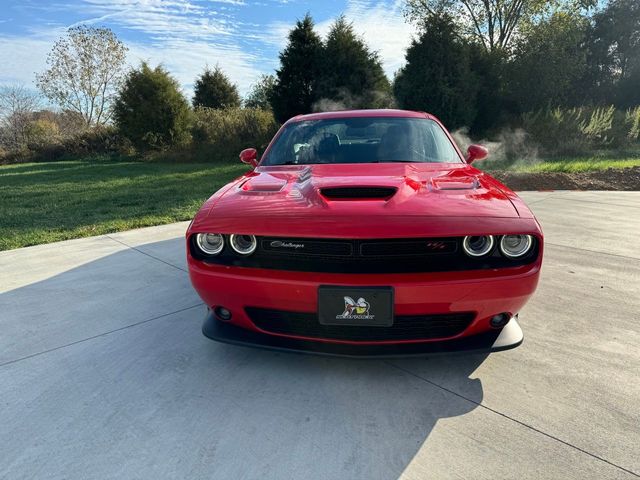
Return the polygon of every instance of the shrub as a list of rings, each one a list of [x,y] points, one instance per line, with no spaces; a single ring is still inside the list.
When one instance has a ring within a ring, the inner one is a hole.
[[[60,159],[64,152],[61,142],[61,138],[58,126],[55,122],[44,118],[40,118],[29,123],[26,128],[25,135],[27,141],[25,154],[23,161],[31,160],[46,161],[54,161]]]
[[[114,106],[114,119],[117,126],[122,135],[130,139],[133,144],[142,149],[162,149],[170,146],[187,144],[189,139],[190,108],[188,103],[180,91],[178,82],[161,66],[151,69],[144,61],[140,68],[129,73],[122,88],[119,93]]]
[[[625,117],[625,122],[628,128],[627,136],[630,142],[637,142],[640,138],[640,106],[635,107],[635,108],[627,110]]]
[[[28,149],[37,150],[45,146],[58,143],[60,138],[58,125],[54,122],[46,119],[39,119],[31,122],[27,125],[25,133]]]
[[[236,84],[232,83],[218,65],[213,71],[208,68],[196,79],[194,88],[193,107],[206,107],[218,109],[240,107],[241,101]]]
[[[636,146],[640,127],[640,107],[626,112],[619,111],[612,106],[605,107],[585,107],[565,109],[561,108],[547,109],[529,113],[523,115],[523,127],[530,136],[531,140],[540,147],[542,153],[549,156],[590,154],[595,149],[623,149]]]
[[[276,83],[276,79],[274,75],[270,75],[262,74],[256,82],[251,87],[251,89],[244,101],[244,106],[247,108],[260,108],[264,110],[272,110],[270,102],[270,98],[272,97]]]
[[[76,135],[70,136],[63,141],[63,145],[66,155],[74,156],[100,155],[104,154],[111,155],[115,154],[122,155],[133,155],[135,152],[130,141],[119,133],[116,127],[112,126],[103,126],[84,131]]]
[[[90,157],[104,155],[132,155],[136,152],[129,141],[119,133],[115,127],[111,126],[96,127],[92,129],[83,130],[73,135],[66,136],[59,134],[58,125],[47,120],[39,119],[29,124],[27,131],[29,142],[24,148],[5,151],[0,150],[0,163],[18,163],[32,161],[55,161],[66,158]]]
[[[247,108],[235,108],[220,110],[201,107],[195,109],[192,132],[194,156],[199,160],[208,161],[224,161],[235,158],[243,148],[253,147],[263,150],[278,129],[278,125],[271,111]]]
[[[19,163],[28,162],[33,160],[33,156],[32,152],[25,147],[21,148],[7,149],[0,147],[0,165]]]
[[[550,155],[577,154],[586,149],[586,138],[581,134],[579,126],[583,120],[582,109],[565,110],[558,108],[553,109],[543,109],[535,112],[531,112],[523,115],[523,128],[529,134],[532,141],[540,146],[541,151],[545,154]]]
[[[612,105],[608,107],[599,107],[592,110],[590,116],[588,111],[585,111],[585,118],[580,125],[580,130],[584,135],[589,143],[592,145],[606,146],[612,143],[613,124],[615,109]]]

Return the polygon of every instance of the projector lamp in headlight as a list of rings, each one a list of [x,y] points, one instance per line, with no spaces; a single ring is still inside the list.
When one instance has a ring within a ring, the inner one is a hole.
[[[510,258],[516,258],[521,257],[529,251],[533,243],[531,235],[504,235],[500,242],[500,249],[503,255]]]
[[[196,242],[198,247],[204,254],[209,255],[217,255],[223,250],[224,246],[224,239],[221,234],[209,233],[199,233],[196,238]]]
[[[466,254],[472,257],[481,257],[486,255],[492,251],[494,244],[494,237],[491,235],[486,235],[482,236],[466,236],[463,241],[463,248]]]
[[[244,235],[232,234],[229,239],[232,249],[237,253],[244,256],[252,254],[256,250],[257,246],[257,241],[255,235]]]

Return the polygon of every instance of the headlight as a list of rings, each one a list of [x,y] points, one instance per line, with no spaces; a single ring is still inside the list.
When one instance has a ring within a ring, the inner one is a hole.
[[[236,252],[241,255],[250,255],[256,250],[257,246],[257,241],[255,236],[251,235],[242,235],[232,234],[229,240],[232,248]]]
[[[513,258],[517,258],[526,254],[530,249],[533,243],[531,235],[504,235],[500,242],[500,250],[506,257]]]
[[[196,241],[197,245],[204,254],[211,255],[217,255],[223,250],[224,246],[224,239],[221,234],[207,233],[201,233],[196,235]]]
[[[466,254],[472,257],[480,257],[488,254],[493,249],[494,245],[494,237],[491,235],[486,235],[484,236],[468,236],[464,237],[463,244],[463,248]]]

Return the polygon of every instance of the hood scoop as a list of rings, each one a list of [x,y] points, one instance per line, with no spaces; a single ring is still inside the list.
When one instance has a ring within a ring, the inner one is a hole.
[[[287,183],[285,179],[275,177],[271,175],[261,175],[250,179],[244,182],[240,187],[241,192],[249,194],[254,193],[276,193],[282,190]]]
[[[394,187],[374,186],[342,186],[340,187],[328,187],[320,189],[320,193],[326,198],[330,200],[388,200],[395,195],[398,189]]]
[[[431,181],[433,190],[476,190],[479,186],[479,182],[477,177],[455,177],[449,176],[447,177],[433,178]]]

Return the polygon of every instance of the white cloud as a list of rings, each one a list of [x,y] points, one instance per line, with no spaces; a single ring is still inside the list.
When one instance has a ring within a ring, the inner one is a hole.
[[[107,15],[109,24],[114,24],[127,29],[144,33],[147,38],[144,42],[126,42],[130,49],[129,61],[135,65],[142,59],[154,64],[162,63],[175,76],[185,89],[187,94],[191,95],[192,85],[197,75],[201,73],[206,65],[213,66],[218,64],[239,88],[241,94],[246,93],[262,71],[255,66],[260,64],[256,55],[242,48],[239,43],[243,38],[242,23],[234,18],[235,14],[227,9],[226,4],[232,7],[245,5],[243,0],[208,0],[211,4],[220,6],[213,8],[208,5],[187,0],[85,0],[87,12],[95,16],[98,22]]]
[[[354,23],[354,27],[372,49],[378,51],[386,73],[392,79],[394,74],[404,63],[405,53],[416,30],[411,24],[405,22],[402,14],[400,1],[386,2],[352,1],[348,5],[345,15],[348,20]],[[318,27],[329,28],[324,23]]]
[[[245,5],[243,0],[208,0],[210,4],[221,6],[213,8],[201,2],[195,3],[189,0],[84,0],[73,8],[85,17],[82,21],[62,26],[32,27],[26,35],[0,36],[0,62],[3,66],[0,76],[0,83],[33,83],[34,73],[44,70],[46,56],[56,39],[63,34],[67,27],[81,24],[104,25],[131,32],[134,41],[123,39],[129,48],[128,62],[135,67],[142,59],[153,65],[162,63],[178,80],[190,97],[194,80],[207,64],[211,66],[218,64],[238,86],[241,94],[246,93],[251,85],[263,71],[259,67],[263,64],[256,54],[241,48],[239,41],[243,39],[242,23],[233,19],[233,13],[226,8]],[[56,4],[51,3],[42,8],[55,8]]]
[[[213,45],[206,42],[196,42],[177,39],[172,39],[164,42],[159,46],[140,44],[129,44],[130,49],[128,57],[129,63],[135,66],[142,61],[148,61],[152,66],[163,64],[172,75],[179,81],[188,97],[192,96],[192,85],[197,77],[204,69],[206,65],[212,67],[218,64],[238,87],[241,93],[247,92],[260,73],[253,66],[252,56],[233,46],[226,47]]]
[[[35,73],[43,70],[45,66],[46,55],[50,50],[53,44],[52,40],[45,38],[0,35],[0,65],[2,65],[2,69],[0,73],[0,83],[5,84],[22,84],[35,88],[34,83]]]
[[[218,64],[239,87],[241,93],[245,94],[261,73],[267,73],[278,65],[277,52],[285,46],[293,20],[262,25],[244,23],[238,20],[238,9],[251,8],[242,0],[210,0],[206,2],[194,0],[83,0],[72,7],[85,19],[78,23],[109,26],[117,30],[129,48],[128,62],[134,66],[144,59],[153,65],[162,63],[178,80],[190,96],[194,79],[206,67]],[[415,30],[402,17],[399,0],[348,0],[345,15],[371,48],[378,51],[389,78],[404,63],[404,53]],[[22,35],[0,35],[0,83],[22,83],[32,86],[35,72],[44,70],[46,56],[55,41],[70,25],[30,26],[30,30]],[[51,2],[37,7],[43,10],[69,8],[68,4]],[[325,36],[335,17],[318,23],[318,31]],[[284,4],[290,0],[276,0]]]
[[[90,24],[109,22],[134,31],[138,31],[156,38],[169,38],[173,37],[188,38],[204,38],[215,40],[233,33],[233,24],[226,13],[220,10],[212,9],[207,9],[200,3],[193,3],[187,0],[85,0],[79,7],[81,12],[92,17],[77,23]]]

